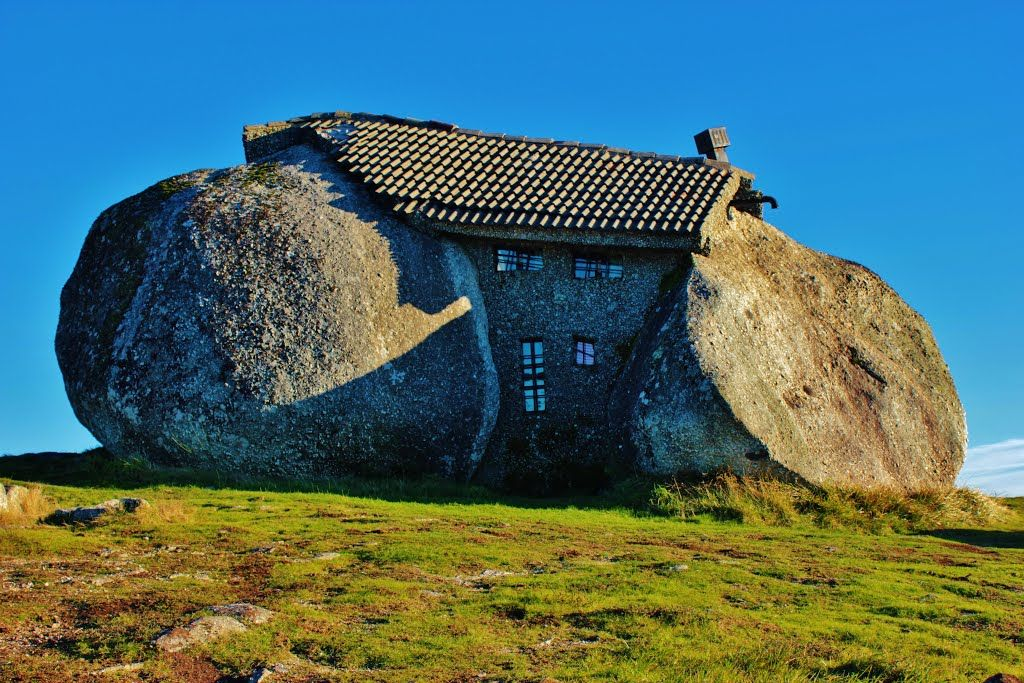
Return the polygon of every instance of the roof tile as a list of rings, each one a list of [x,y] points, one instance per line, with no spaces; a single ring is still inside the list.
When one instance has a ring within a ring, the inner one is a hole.
[[[703,159],[624,150],[600,145],[463,130],[449,123],[336,112],[292,120],[291,124],[309,127],[333,148],[339,164],[383,196],[391,197],[393,209],[403,213],[420,213],[433,219],[493,226],[519,226],[547,229],[568,227],[605,231],[644,230],[678,233],[699,225],[727,185],[730,170],[703,163]]]

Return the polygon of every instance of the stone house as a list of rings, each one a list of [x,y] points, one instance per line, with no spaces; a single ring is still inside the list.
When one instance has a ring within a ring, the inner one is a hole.
[[[74,413],[112,453],[170,464],[296,476],[359,473],[381,476],[436,475],[536,492],[598,487],[633,473],[666,478],[718,470],[787,476],[812,482],[919,489],[950,486],[964,458],[967,427],[954,383],[927,322],[874,273],[861,265],[802,246],[762,219],[762,204],[776,202],[752,187],[753,175],[729,163],[725,129],[711,128],[695,136],[699,157],[667,156],[578,143],[490,134],[435,122],[336,112],[244,128],[245,166],[199,170],[168,178],[104,211],[93,224],[62,295],[55,349]]]
[[[338,112],[245,127],[243,137],[247,163],[256,163],[292,145],[316,143],[411,228],[458,242],[476,266],[478,283],[484,299],[490,343],[500,388],[500,410],[488,446],[484,477],[528,486],[531,472],[543,473],[547,482],[556,471],[568,486],[602,478],[617,454],[607,446],[622,442],[608,416],[610,402],[630,353],[655,304],[687,271],[692,253],[704,250],[703,231],[739,209],[760,216],[762,201],[774,201],[751,189],[752,174],[729,164],[725,150],[730,144],[724,128],[711,128],[694,136],[700,156],[684,157],[638,152],[598,145],[486,133],[437,122]],[[458,349],[452,349],[453,372],[458,372]]]

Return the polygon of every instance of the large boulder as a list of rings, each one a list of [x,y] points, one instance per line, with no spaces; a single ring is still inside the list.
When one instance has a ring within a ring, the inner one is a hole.
[[[473,266],[457,245],[410,230],[372,203],[317,150],[296,146],[268,162],[215,172],[198,171],[164,181],[102,213],[90,231],[75,269],[62,294],[56,351],[71,403],[80,420],[108,450],[172,464],[295,474],[359,471],[373,473],[432,472],[455,477],[469,476],[481,456],[497,414],[497,380],[488,345],[486,320]]]
[[[875,274],[857,264],[808,249],[752,215],[737,213],[707,231],[707,255],[694,255],[692,266],[647,322],[620,383],[612,418],[623,422],[628,444],[642,469],[652,473],[707,472],[725,466],[741,472],[767,471],[813,482],[915,489],[951,486],[962,463],[966,444],[965,417],[950,375],[926,322]]]

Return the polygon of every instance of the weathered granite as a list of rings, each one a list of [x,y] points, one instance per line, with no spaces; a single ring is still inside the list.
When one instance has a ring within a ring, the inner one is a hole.
[[[668,475],[683,471],[706,472],[726,465],[740,472],[768,470],[814,482],[914,489],[951,486],[963,460],[966,444],[964,413],[948,371],[926,322],[875,274],[856,264],[808,249],[751,215],[739,212],[707,231],[708,255],[695,254],[693,265],[675,291],[654,312],[620,384],[614,416],[623,422],[638,463],[647,472]]]
[[[497,381],[489,350],[485,315],[474,268],[458,245],[410,230],[373,204],[316,150],[299,146],[270,162],[217,172],[199,171],[165,181],[105,211],[91,229],[77,266],[63,292],[56,347],[68,394],[79,419],[111,452],[173,464],[295,474],[432,472],[455,477],[468,477],[482,455],[497,412]]]

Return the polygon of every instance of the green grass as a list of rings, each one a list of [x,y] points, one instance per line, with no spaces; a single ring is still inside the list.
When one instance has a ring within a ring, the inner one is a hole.
[[[997,671],[1024,674],[1024,545],[1019,498],[1002,507],[972,494],[911,498],[721,478],[705,484],[654,487],[650,482],[632,481],[605,496],[573,500],[511,498],[477,487],[439,482],[336,480],[316,482],[248,479],[154,468],[93,452],[85,457],[0,459],[0,477],[39,484],[54,504],[94,503],[117,495],[143,496],[153,504],[147,511],[90,528],[54,527],[28,521],[0,530],[0,681],[72,680],[111,665],[142,662],[142,669],[88,680],[217,680],[219,676],[247,675],[258,665],[299,658],[291,673],[274,680],[465,681],[980,681]],[[149,643],[162,629],[186,623],[212,605],[243,600],[272,609],[276,618],[238,637],[171,656],[159,654]]]

